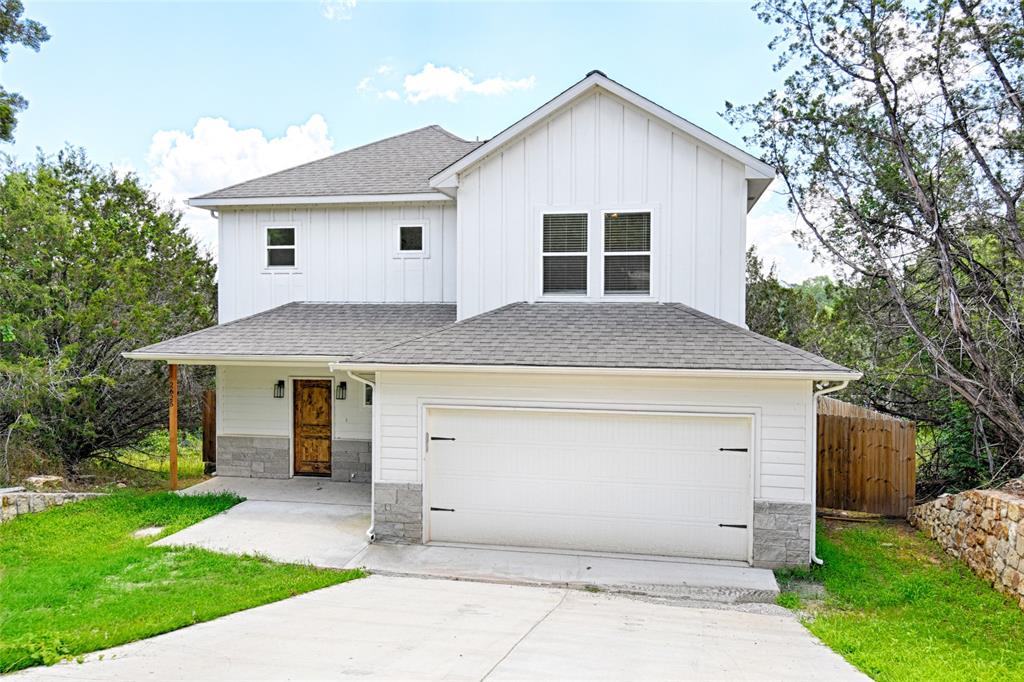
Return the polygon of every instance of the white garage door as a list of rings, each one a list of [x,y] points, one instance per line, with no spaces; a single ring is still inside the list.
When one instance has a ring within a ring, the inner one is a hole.
[[[747,560],[752,512],[749,418],[740,417],[671,416],[613,413],[479,409],[432,409],[428,415],[427,488],[430,540],[437,541]]]

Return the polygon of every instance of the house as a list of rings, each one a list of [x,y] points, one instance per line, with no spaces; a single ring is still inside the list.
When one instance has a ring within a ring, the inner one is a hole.
[[[816,394],[833,391],[861,375],[825,359],[752,333],[744,326],[746,214],[775,177],[769,166],[596,71],[484,143],[463,140],[433,125],[194,198],[190,203],[219,217],[219,326],[136,350],[130,358],[217,366],[218,475],[265,477],[318,476],[372,483],[374,541],[459,543],[733,560],[758,566],[807,565],[814,555]]]

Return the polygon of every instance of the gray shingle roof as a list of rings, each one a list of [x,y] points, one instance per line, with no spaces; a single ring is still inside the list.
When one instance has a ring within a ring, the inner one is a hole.
[[[371,351],[351,361],[360,364],[409,364],[534,366],[816,372],[836,373],[853,371],[825,359],[675,303],[515,303],[388,347]]]
[[[133,354],[216,356],[258,356],[262,355],[317,356],[343,359],[423,334],[451,323],[456,319],[456,306],[447,304],[393,304],[301,303],[283,305],[261,313],[171,339],[136,350]]]
[[[420,129],[391,137],[308,163],[198,196],[193,199],[234,199],[280,197],[293,197],[422,193],[436,191],[428,185],[430,177],[483,143],[463,140],[434,124]]]

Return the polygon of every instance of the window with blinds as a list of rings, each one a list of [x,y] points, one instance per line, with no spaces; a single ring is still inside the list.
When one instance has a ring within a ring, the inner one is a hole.
[[[587,238],[588,218],[587,214],[548,214],[543,216],[543,293],[558,295],[587,295]]]
[[[647,212],[634,212],[630,213],[617,212],[604,214],[604,294],[650,294],[650,236],[651,214]]]

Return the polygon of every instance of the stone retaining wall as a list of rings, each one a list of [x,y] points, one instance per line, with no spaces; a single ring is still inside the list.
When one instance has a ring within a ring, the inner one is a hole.
[[[913,507],[908,516],[911,523],[934,539],[950,554],[964,561],[973,571],[1000,591],[1012,597],[1024,608],[1024,533],[1019,532],[1024,509],[1024,499],[1001,491],[973,490],[954,495],[945,495],[931,502]]]
[[[103,493],[73,492],[29,492],[7,492],[0,495],[0,522],[5,522],[19,515],[28,513],[39,512],[54,506],[59,506],[99,496]]]

